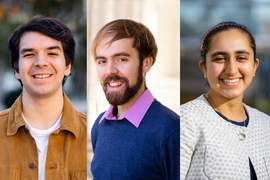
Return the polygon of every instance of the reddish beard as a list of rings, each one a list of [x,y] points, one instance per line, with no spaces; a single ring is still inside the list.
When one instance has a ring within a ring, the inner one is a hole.
[[[137,93],[141,86],[143,82],[142,66],[140,65],[138,69],[136,85],[130,86],[129,81],[128,79],[122,76],[115,75],[107,76],[104,80],[102,84],[103,90],[106,96],[106,98],[111,105],[116,106],[124,104],[127,102]],[[117,91],[110,91],[108,87],[108,83],[113,80],[116,81],[122,81],[124,86],[121,90]]]

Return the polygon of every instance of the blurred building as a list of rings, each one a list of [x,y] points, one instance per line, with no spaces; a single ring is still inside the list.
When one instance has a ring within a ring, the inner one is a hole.
[[[257,47],[257,57],[260,61],[255,77],[249,88],[245,92],[243,101],[249,105],[269,114],[270,114],[270,64],[270,15],[270,2],[266,1],[252,0],[254,1],[242,0],[228,1],[214,0],[202,0],[198,1],[190,0],[181,0],[180,13],[180,41],[181,77],[181,104],[191,100],[208,91],[208,87],[202,73],[201,69],[199,68],[201,40],[210,28],[221,22],[228,21],[234,21],[248,27],[252,33],[254,35]]]

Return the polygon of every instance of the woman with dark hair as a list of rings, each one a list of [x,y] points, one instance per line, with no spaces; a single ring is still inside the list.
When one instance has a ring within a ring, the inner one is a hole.
[[[269,116],[259,111],[244,104],[242,101],[244,93],[250,84],[255,74],[259,61],[256,57],[256,46],[254,38],[249,30],[243,25],[233,22],[223,22],[210,29],[204,37],[201,46],[201,59],[199,66],[202,70],[205,78],[208,82],[209,86],[209,90],[207,94],[201,96],[196,99],[180,106],[180,163],[181,179],[266,179],[270,178],[270,121]]]

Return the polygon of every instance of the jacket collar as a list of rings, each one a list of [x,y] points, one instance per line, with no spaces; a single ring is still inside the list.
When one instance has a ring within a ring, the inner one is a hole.
[[[73,133],[76,138],[79,136],[79,124],[78,117],[79,119],[79,114],[66,95],[63,93],[64,100],[63,111],[62,120],[60,128],[54,132],[58,133],[61,130],[66,130],[72,133]],[[22,126],[24,126],[27,128],[22,116],[22,93],[16,100],[9,110],[8,121],[7,136],[11,136],[17,133],[18,129]]]
[[[22,93],[16,100],[13,104],[9,110],[8,121],[7,135],[10,136],[16,134],[18,130],[21,126],[25,126],[25,123],[22,116]]]
[[[63,110],[62,120],[60,128],[60,130],[65,130],[69,131],[74,134],[76,138],[79,136],[80,126],[80,121],[78,119],[80,115],[80,113],[77,113],[77,111],[67,96],[63,92],[64,97],[64,101]]]

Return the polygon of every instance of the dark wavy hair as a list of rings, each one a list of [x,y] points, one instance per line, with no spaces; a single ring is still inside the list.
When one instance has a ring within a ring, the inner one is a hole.
[[[65,61],[66,61],[66,65],[67,67],[70,63],[72,65],[74,61],[75,51],[75,43],[73,35],[68,27],[62,22],[58,19],[47,17],[40,15],[35,15],[31,20],[20,26],[16,28],[11,36],[8,41],[8,47],[10,51],[10,59],[11,65],[14,70],[14,72],[19,72],[19,48],[21,38],[24,33],[29,32],[37,32],[56,40],[61,42],[64,53]],[[64,76],[62,83],[63,86],[68,76]],[[23,87],[23,85],[20,79],[19,81],[22,85]]]

